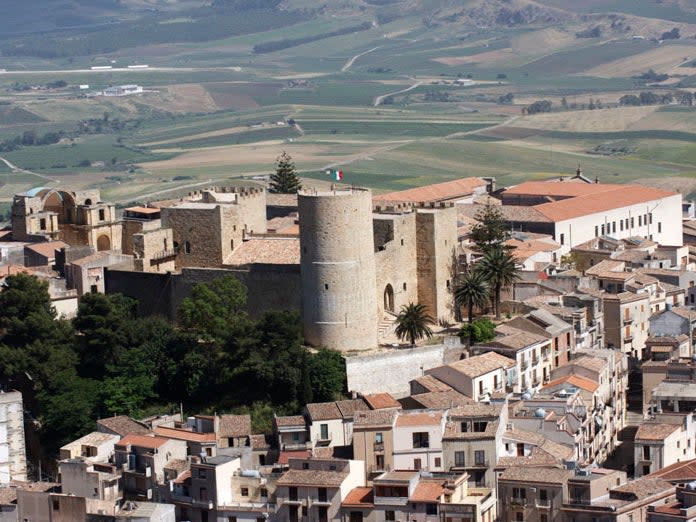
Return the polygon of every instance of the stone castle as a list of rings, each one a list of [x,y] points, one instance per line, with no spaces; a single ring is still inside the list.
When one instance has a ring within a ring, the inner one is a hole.
[[[250,313],[255,316],[272,309],[298,309],[302,314],[306,340],[310,345],[331,347],[342,351],[363,350],[377,347],[380,338],[392,330],[394,319],[401,307],[411,302],[424,304],[435,321],[453,321],[454,311],[451,289],[456,263],[457,229],[456,210],[453,203],[420,203],[374,202],[369,189],[347,188],[328,191],[304,190],[289,206],[279,209],[266,203],[268,195],[262,187],[215,187],[190,193],[187,197],[150,207],[127,207],[118,220],[114,206],[100,201],[99,191],[72,192],[41,188],[15,197],[13,207],[13,238],[20,241],[63,241],[69,250],[88,247],[93,251],[113,251],[132,256],[131,266],[105,269],[106,291],[123,293],[139,300],[141,313],[162,313],[174,318],[176,307],[194,284],[232,273],[248,287]]]

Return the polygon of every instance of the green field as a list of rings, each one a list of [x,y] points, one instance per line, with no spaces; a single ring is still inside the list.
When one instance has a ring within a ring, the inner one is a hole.
[[[307,0],[289,0],[264,19],[259,10],[242,11],[233,21],[229,12],[218,12],[220,20],[210,21],[211,11],[197,4],[184,10],[175,2],[124,17],[123,4],[86,9],[77,15],[58,2],[54,8],[65,16],[78,16],[85,29],[65,30],[42,21],[49,34],[44,40],[9,32],[0,35],[0,50],[7,73],[0,73],[0,142],[33,131],[36,135],[60,131],[64,139],[57,145],[21,147],[0,155],[37,175],[11,173],[0,168],[3,186],[1,201],[13,192],[57,179],[64,185],[100,188],[106,197],[123,202],[151,195],[173,194],[211,179],[217,182],[268,173],[281,150],[287,150],[304,176],[326,183],[325,166],[343,167],[347,181],[381,190],[393,190],[469,175],[495,176],[501,185],[574,171],[580,162],[588,175],[619,182],[677,176],[690,181],[696,171],[696,133],[692,107],[665,106],[618,131],[603,132],[601,122],[552,127],[571,130],[550,130],[521,117],[524,100],[554,98],[557,111],[561,95],[584,104],[589,98],[617,100],[621,95],[646,90],[677,95],[684,85],[696,85],[696,75],[678,78],[679,84],[649,86],[633,77],[600,78],[587,76],[588,69],[655,49],[683,60],[690,30],[684,25],[681,40],[660,46],[652,41],[667,27],[696,18],[696,13],[669,2],[539,0],[530,5],[539,18],[526,22],[525,0],[516,5],[500,0],[470,0],[463,6],[442,6],[436,10],[426,0],[395,0],[386,6],[352,1],[317,5]],[[134,82],[152,92],[125,98],[83,97],[77,85],[89,83],[89,91]],[[120,67],[136,63],[149,63],[149,70],[83,71],[98,64]],[[594,24],[602,26],[600,38],[576,38],[575,34]],[[273,52],[254,53],[254,45],[290,41]],[[95,130],[95,122],[102,119],[123,121],[121,128]],[[562,9],[552,13],[553,22],[544,22],[544,5]],[[96,33],[105,37],[88,53],[84,51]],[[68,87],[46,90],[46,83],[64,80]],[[480,83],[456,86],[457,78],[470,78]],[[515,97],[512,103],[500,104],[498,98],[509,93]],[[503,19],[516,8],[522,9],[510,24]],[[358,33],[328,35],[361,26]],[[128,37],[127,43],[112,38],[119,31]],[[373,105],[388,94],[389,105]],[[620,153],[611,153],[613,143],[619,143]],[[299,126],[277,124],[294,119]],[[55,49],[46,50],[46,42],[55,42]],[[581,120],[587,113],[568,113]]]

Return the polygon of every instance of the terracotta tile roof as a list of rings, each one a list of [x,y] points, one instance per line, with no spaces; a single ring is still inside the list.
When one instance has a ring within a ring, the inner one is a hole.
[[[411,496],[410,496],[409,501],[414,502],[421,502],[434,503],[438,502],[444,493],[445,489],[441,481],[420,480]]]
[[[254,434],[250,436],[250,444],[253,450],[257,450],[264,449],[268,449],[272,446],[266,435],[262,434]]]
[[[162,437],[190,442],[216,442],[216,437],[215,433],[204,433],[189,431],[191,430],[163,427],[158,427],[154,430],[157,435]]]
[[[503,217],[509,222],[523,222],[527,223],[532,222],[550,223],[551,221],[548,217],[538,210],[537,207],[512,205],[505,205],[500,208]]]
[[[415,411],[411,412],[401,411],[398,416],[396,422],[396,427],[417,426],[426,426],[439,425],[442,420],[442,412],[438,411],[429,411],[425,412]]]
[[[656,200],[676,195],[676,193],[653,188],[644,187],[639,185],[616,185],[615,189],[600,193],[584,195],[568,200],[546,203],[533,207],[552,221],[557,222],[597,213]]]
[[[674,486],[668,482],[660,478],[656,478],[651,476],[646,476],[626,483],[611,490],[611,493],[616,493],[629,494],[637,500],[641,500],[660,493],[673,490]]]
[[[283,474],[277,481],[277,486],[305,486],[328,487],[339,487],[348,475],[348,472],[312,470],[306,470],[290,469]]]
[[[572,359],[568,361],[568,365],[573,365],[581,367],[592,370],[598,372],[602,372],[605,368],[607,364],[605,359],[598,357],[593,357],[585,355]]]
[[[342,506],[347,507],[373,507],[374,503],[373,488],[369,487],[357,487],[350,491],[342,503]]]
[[[613,184],[598,184],[554,182],[540,181],[528,181],[509,188],[502,195],[524,195],[539,196],[562,197],[567,198],[602,193],[620,186]]]
[[[501,404],[490,404],[475,402],[472,401],[472,403],[456,407],[449,411],[449,418],[456,418],[493,417],[499,417],[503,407]]]
[[[380,409],[395,408],[400,409],[401,405],[391,394],[387,393],[377,393],[363,396],[364,401],[368,404],[371,409],[375,410]]]
[[[364,427],[374,427],[378,426],[391,427],[397,414],[397,409],[382,409],[378,410],[362,411],[356,412],[354,419],[354,430]]]
[[[176,471],[178,475],[179,474],[189,469],[190,462],[184,459],[172,459],[165,464],[162,468],[169,469]]]
[[[230,254],[225,261],[224,265],[236,266],[252,264],[295,265],[299,265],[300,261],[300,247],[299,238],[278,237],[276,238],[255,238],[245,241]]]
[[[513,248],[512,255],[519,260],[524,260],[541,252],[553,252],[560,249],[560,245],[551,239],[545,240],[534,239],[530,240],[520,240],[512,238],[506,242],[507,245]]]
[[[680,429],[680,425],[651,422],[645,422],[639,426],[635,436],[635,440],[644,440],[661,441],[676,431]]]
[[[475,404],[474,400],[452,389],[440,392],[430,392],[422,394],[412,395],[411,399],[419,404],[422,408],[429,409],[445,409],[472,404]]]
[[[251,432],[251,420],[250,415],[235,415],[225,414],[220,416],[218,436],[223,437],[237,437],[248,436]]]
[[[328,402],[324,403],[312,403],[305,405],[311,421],[342,419],[342,415],[336,403],[337,402]]]
[[[422,387],[427,390],[431,392],[439,392],[453,390],[450,386],[442,382],[431,375],[427,374],[417,378],[413,381],[417,383]]]
[[[484,431],[472,431],[462,432],[460,422],[456,421],[451,421],[447,422],[443,435],[443,440],[472,440],[495,439],[500,423],[498,418],[494,420],[488,420]]]
[[[518,350],[526,348],[540,342],[549,341],[546,337],[502,325],[495,329],[501,333],[506,333],[506,334],[487,343],[482,343],[481,346],[496,347]]]
[[[561,469],[554,467],[548,467],[541,469],[538,467],[531,468],[524,466],[514,466],[504,469],[497,480],[516,482],[526,482],[546,484],[565,484],[573,474],[572,470]]]
[[[135,206],[133,207],[126,208],[125,207],[124,212],[126,211],[143,214],[153,214],[161,212],[160,208],[145,207],[139,206]]]
[[[534,445],[540,450],[546,453],[552,457],[558,462],[572,457],[574,453],[574,448],[561,444],[551,440],[541,433],[524,430],[515,427],[513,430],[509,430],[504,433],[503,438],[509,440],[523,442]]]
[[[138,434],[147,434],[152,432],[147,427],[125,415],[118,416],[97,420],[97,426],[99,431],[103,431],[98,428],[102,428],[115,433],[123,437],[131,433]]]
[[[290,459],[296,459],[294,458],[304,459],[308,458],[312,455],[310,450],[298,450],[296,451],[280,451],[278,459],[278,464],[283,465],[287,465]]]
[[[67,243],[60,241],[48,241],[50,242],[33,243],[26,245],[25,248],[32,251],[51,259],[55,257],[55,251],[68,246]]]
[[[22,273],[29,274],[33,273],[33,271],[21,265],[9,264],[11,265],[0,265],[0,279],[4,279],[6,277],[16,275]]]
[[[283,427],[287,428],[292,427],[306,427],[306,421],[303,415],[295,415],[293,416],[280,416],[274,417],[274,422],[276,426],[280,428]]]
[[[377,203],[384,202],[410,202],[417,203],[422,202],[443,201],[470,196],[476,191],[486,186],[486,182],[480,178],[470,177],[405,190],[374,196],[373,201]]]
[[[152,449],[156,449],[169,442],[169,439],[164,437],[133,434],[130,434],[121,439],[116,445],[116,447],[121,447],[134,446]]]
[[[368,411],[370,408],[366,402],[361,398],[356,399],[336,401],[336,405],[341,415],[344,420],[348,420],[352,419],[357,411]]]
[[[589,392],[593,393],[599,388],[599,384],[587,378],[575,375],[568,375],[563,377],[553,380],[544,385],[541,389],[546,389],[553,388],[561,384],[566,384],[566,383]]]
[[[691,459],[691,460],[675,463],[648,475],[646,477],[658,478],[675,483],[686,482],[696,480],[696,459]]]
[[[486,352],[486,353],[457,361],[448,366],[455,369],[460,373],[468,377],[473,378],[478,377],[502,368],[507,369],[515,366],[516,362],[509,358],[494,352]]]
[[[8,506],[16,503],[18,490],[27,491],[44,492],[57,491],[60,487],[60,483],[44,482],[25,482],[13,481],[8,485],[0,487],[0,506]]]
[[[188,480],[191,478],[191,472],[190,470],[186,470],[178,476],[177,477],[174,481],[175,484],[183,484]]]

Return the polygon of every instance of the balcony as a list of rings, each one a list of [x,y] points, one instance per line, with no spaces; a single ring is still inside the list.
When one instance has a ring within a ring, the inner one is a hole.
[[[624,337],[623,342],[624,344],[628,344],[632,343],[633,339],[633,336],[631,335]]]
[[[484,460],[480,460],[473,462],[470,466],[464,466],[470,469],[473,468],[488,468],[489,466],[489,461],[490,460],[486,459]]]
[[[624,317],[622,321],[623,325],[630,325],[633,321],[634,320],[630,317]]]
[[[535,502],[535,507],[538,509],[550,509],[551,507],[551,503],[550,499],[536,499]]]
[[[529,365],[527,361],[522,361],[521,366],[520,364],[521,371],[524,371],[528,369]]]
[[[150,259],[151,265],[160,263],[169,260],[174,260],[177,255],[177,251],[173,249],[166,250],[160,251],[154,254]]]
[[[383,452],[384,450],[384,443],[382,442],[375,442],[374,445],[374,451],[377,452]]]
[[[330,444],[332,440],[332,435],[331,431],[326,433],[320,433],[316,435],[315,440],[315,444],[318,445],[323,445],[325,446]]]
[[[510,500],[510,504],[513,506],[518,507],[525,507],[527,504],[527,499],[525,498],[512,497]]]
[[[214,504],[212,500],[202,499],[193,499],[191,503],[193,507],[201,507],[201,508],[210,510],[214,509]]]

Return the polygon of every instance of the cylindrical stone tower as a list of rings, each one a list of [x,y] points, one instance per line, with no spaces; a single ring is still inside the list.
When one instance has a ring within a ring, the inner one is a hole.
[[[377,321],[376,278],[372,215],[372,199],[370,190],[354,189],[327,191],[301,191],[298,198],[300,233],[302,293],[304,330],[306,341],[312,346],[324,346],[342,351],[369,349],[377,345]]]

